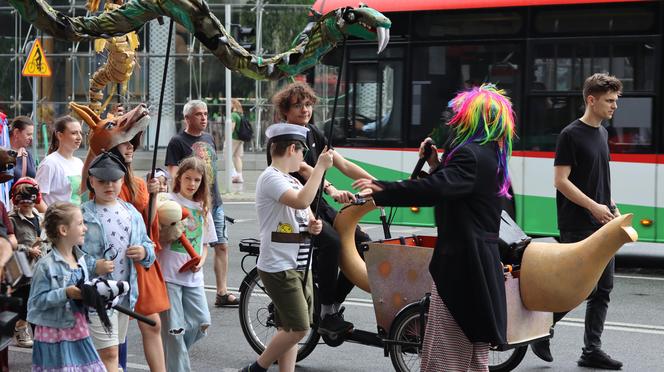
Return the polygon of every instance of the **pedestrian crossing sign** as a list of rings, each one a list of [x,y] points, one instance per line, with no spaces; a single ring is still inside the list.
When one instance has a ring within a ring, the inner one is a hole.
[[[51,70],[46,59],[44,52],[39,39],[35,39],[35,40],[29,54],[22,71],[22,75],[28,77],[51,77]]]

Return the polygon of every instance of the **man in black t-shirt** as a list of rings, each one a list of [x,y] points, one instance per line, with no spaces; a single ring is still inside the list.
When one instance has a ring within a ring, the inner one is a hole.
[[[324,335],[333,336],[345,333],[352,329],[354,325],[344,320],[342,303],[354,285],[340,272],[338,267],[341,244],[339,235],[332,226],[337,211],[322,198],[319,202],[316,198],[311,205],[312,210],[316,213],[316,207],[320,208],[318,214],[323,222],[323,228],[320,234],[314,237],[313,243],[318,249],[317,275],[319,288],[319,300],[321,304],[321,320],[318,327],[318,332]],[[306,155],[298,173],[291,174],[305,184],[319,156],[328,141],[324,135],[316,126],[309,123],[313,112],[313,106],[317,100],[314,92],[306,83],[296,82],[287,86],[275,94],[272,100],[279,115],[286,123],[304,126],[310,129],[307,135],[307,146],[310,150]],[[374,179],[371,175],[358,166],[344,158],[339,153],[334,152],[333,166],[351,179],[367,178]],[[337,190],[328,180],[323,180],[323,191],[337,202],[342,203],[348,203],[355,199],[351,192],[343,190]],[[370,240],[369,236],[360,229],[356,227],[355,236],[356,243]],[[268,165],[272,161],[268,156]]]
[[[217,236],[217,242],[211,244],[215,249],[214,268],[216,280],[216,293],[215,306],[239,306],[239,299],[234,295],[228,292],[227,285],[228,255],[228,237],[222,201],[217,181],[217,163],[216,146],[212,136],[206,132],[208,112],[206,103],[199,100],[192,100],[185,105],[183,111],[185,118],[185,129],[170,140],[167,149],[165,163],[171,176],[175,178],[179,163],[185,158],[193,155],[205,161],[208,166],[208,181],[212,202],[212,215]]]
[[[612,118],[617,106],[617,101],[622,89],[622,84],[617,78],[604,74],[594,74],[585,80],[583,94],[586,107],[584,115],[570,124],[562,130],[558,138],[554,164],[554,184],[557,190],[556,199],[561,243],[571,243],[581,241],[620,214],[611,196],[608,137],[607,131],[601,123]],[[613,282],[615,262],[613,258],[606,267],[599,280],[595,290],[588,298],[585,319],[584,347],[577,365],[585,367],[616,370],[622,368],[622,363],[613,359],[601,349],[601,337],[608,308]],[[549,340],[531,344],[535,354],[542,359],[549,362],[553,360],[549,348]],[[567,313],[555,313],[554,324],[563,317]]]

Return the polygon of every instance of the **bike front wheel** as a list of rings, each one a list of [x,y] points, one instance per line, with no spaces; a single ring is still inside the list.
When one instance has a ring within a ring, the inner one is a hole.
[[[392,323],[390,333],[390,340],[394,342],[389,347],[389,352],[392,363],[397,372],[413,372],[420,371],[421,357],[421,347],[424,335],[422,331],[424,328],[422,323],[426,321],[426,317],[427,313],[424,314],[424,320],[421,319],[420,312],[420,306],[412,306],[399,314]]]
[[[267,294],[258,274],[257,268],[255,268],[247,274],[242,283],[240,290],[240,300],[239,309],[240,325],[246,339],[252,348],[256,353],[261,354],[271,339],[277,333],[277,328],[274,322],[274,307],[270,298]],[[313,351],[319,341],[320,337],[315,328],[311,328],[307,335],[301,340],[298,346],[298,350],[297,361],[304,359]]]

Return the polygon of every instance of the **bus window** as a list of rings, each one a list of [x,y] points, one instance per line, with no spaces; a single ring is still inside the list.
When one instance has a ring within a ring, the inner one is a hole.
[[[531,91],[554,91],[561,92],[582,90],[583,83],[586,77],[596,72],[607,72],[619,78],[623,83],[625,91],[654,91],[656,40],[641,39],[637,41],[625,42],[549,42],[536,44],[533,49],[534,55],[532,66],[533,74],[531,82]]]
[[[618,102],[618,109],[616,110],[613,118],[606,126],[609,136],[609,144],[611,152],[628,153],[650,152],[652,145],[652,123],[653,99],[649,97],[621,97]]]
[[[630,33],[641,33],[656,32],[657,4],[653,3],[646,3],[611,5],[601,5],[573,7],[534,8],[533,24],[535,33],[542,35],[564,35],[569,34],[577,36],[585,34],[603,35],[613,33],[625,34]]]
[[[350,71],[351,79],[348,85],[348,106],[347,123],[348,141],[401,141],[401,123],[402,107],[398,103],[402,102],[403,83],[402,79],[403,71],[401,61],[382,61],[378,63],[350,63]]]
[[[450,113],[447,104],[459,91],[488,82],[495,83],[500,89],[505,89],[516,107],[520,106],[521,66],[521,50],[519,46],[510,44],[431,46],[413,48],[413,60],[411,88],[411,114],[407,146],[417,146],[426,136],[431,136],[438,143],[442,143],[446,138],[446,124],[450,117]]]
[[[413,14],[413,38],[417,40],[428,39],[447,39],[480,36],[489,36],[494,37],[498,35],[502,36],[519,34],[523,28],[523,18],[521,14],[515,11],[502,9],[497,11],[493,10],[486,11],[475,9],[469,12],[465,11],[425,12],[417,12]]]

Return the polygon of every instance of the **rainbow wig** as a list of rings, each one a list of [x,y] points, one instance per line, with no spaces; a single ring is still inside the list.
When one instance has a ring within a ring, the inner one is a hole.
[[[476,142],[483,144],[493,141],[497,142],[498,168],[498,177],[502,178],[500,184],[499,195],[510,198],[509,192],[510,180],[508,172],[508,162],[512,152],[512,141],[515,129],[515,117],[510,99],[505,95],[505,91],[498,89],[494,84],[485,84],[460,93],[448,103],[454,114],[448,124],[454,131],[449,153],[445,158],[445,165],[458,149],[471,142]]]

